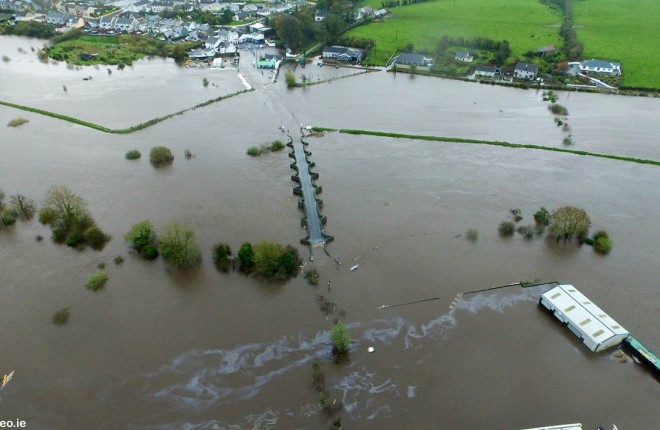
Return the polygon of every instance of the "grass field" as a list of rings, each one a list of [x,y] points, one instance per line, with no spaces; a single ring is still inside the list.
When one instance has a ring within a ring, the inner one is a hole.
[[[98,64],[124,64],[129,65],[133,62],[147,55],[153,55],[165,57],[183,57],[186,50],[199,44],[195,42],[169,44],[152,38],[128,35],[104,36],[81,35],[77,38],[57,43],[48,50],[49,57],[59,61],[65,61],[75,64],[87,65]],[[79,54],[99,54],[98,60],[83,60],[79,59]]]
[[[412,43],[416,51],[435,52],[440,37],[444,35],[467,38],[481,36],[496,40],[509,40],[513,55],[520,57],[526,52],[545,45],[562,45],[562,41],[558,33],[558,27],[562,21],[560,13],[542,4],[537,0],[430,0],[424,3],[400,7],[391,9],[392,14],[381,23],[374,22],[351,30],[347,35],[376,39],[376,45],[371,57],[375,63],[384,64],[395,50],[404,48],[408,43]],[[370,4],[375,9],[381,7],[379,0],[368,0],[365,4]]]
[[[573,12],[575,26],[584,26],[576,28],[578,39],[585,47],[583,59],[595,58],[621,61],[623,73],[622,85],[653,88],[660,88],[660,80],[657,69],[660,62],[660,0],[583,0],[574,3]]]

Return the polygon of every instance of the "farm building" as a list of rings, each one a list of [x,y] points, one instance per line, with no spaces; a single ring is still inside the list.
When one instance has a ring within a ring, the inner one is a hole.
[[[617,345],[629,336],[628,332],[572,285],[558,285],[542,295],[539,303],[554,313],[555,317],[561,321],[593,351],[598,352]]]

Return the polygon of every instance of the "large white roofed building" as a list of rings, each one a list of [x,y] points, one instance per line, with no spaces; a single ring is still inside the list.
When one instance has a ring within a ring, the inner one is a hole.
[[[555,317],[561,321],[593,351],[598,352],[617,345],[630,335],[629,333],[601,309],[593,303],[573,286],[568,284],[556,286],[542,295],[540,301],[543,306],[554,313]]]

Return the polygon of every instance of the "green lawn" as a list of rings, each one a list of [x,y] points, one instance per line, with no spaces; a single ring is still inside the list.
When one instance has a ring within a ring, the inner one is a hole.
[[[653,88],[660,88],[660,80],[658,76],[657,68],[660,63],[660,0],[584,0],[575,2],[573,9],[574,22],[576,26],[584,26],[576,28],[578,39],[585,47],[583,58],[588,59],[593,58],[622,61],[623,74],[622,85]]]
[[[562,45],[557,26],[561,24],[562,18],[559,12],[541,4],[539,0],[431,0],[424,3],[400,7],[391,9],[392,14],[381,23],[374,22],[351,30],[347,35],[376,39],[376,45],[372,55],[373,61],[382,65],[395,50],[404,48],[408,43],[412,43],[417,51],[435,52],[438,40],[444,35],[467,38],[481,36],[496,40],[509,40],[512,54],[521,57],[526,52],[547,45]],[[366,4],[371,4],[375,9],[380,7],[380,0],[367,0]]]

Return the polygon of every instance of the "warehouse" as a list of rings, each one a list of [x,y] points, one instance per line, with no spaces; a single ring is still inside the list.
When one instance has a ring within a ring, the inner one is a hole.
[[[549,310],[589,347],[594,352],[601,351],[619,344],[629,336],[628,332],[573,286],[568,284],[556,286],[542,295],[539,303]]]

